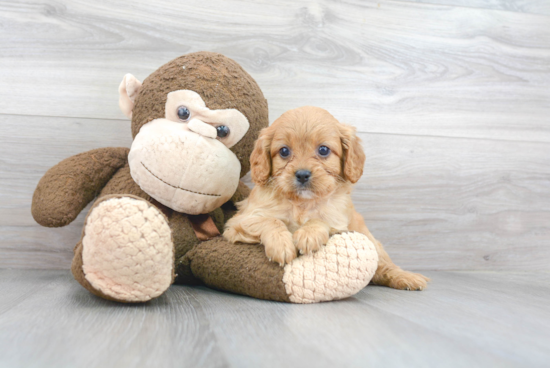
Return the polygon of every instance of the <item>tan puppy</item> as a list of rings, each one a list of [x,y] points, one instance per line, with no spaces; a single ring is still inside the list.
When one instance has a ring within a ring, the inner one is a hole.
[[[267,257],[283,266],[296,258],[298,252],[305,254],[316,251],[327,242],[331,234],[341,231],[356,231],[365,234],[375,245],[379,255],[379,265],[372,283],[400,289],[420,290],[426,287],[427,278],[401,269],[393,263],[381,244],[372,235],[364,223],[362,216],[355,211],[351,198],[352,185],[358,181],[362,174],[365,157],[360,140],[355,133],[355,128],[340,123],[324,109],[306,106],[286,112],[269,127],[262,130],[250,159],[252,179],[256,185],[248,198],[238,204],[238,213],[226,223],[225,238],[233,242],[255,243],[260,242],[264,245]]]

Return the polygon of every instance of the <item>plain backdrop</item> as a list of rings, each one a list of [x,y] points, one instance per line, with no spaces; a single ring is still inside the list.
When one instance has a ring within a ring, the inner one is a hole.
[[[46,229],[36,224],[29,213],[33,189],[46,170],[64,158],[97,147],[131,145],[130,123],[118,109],[117,86],[128,71],[142,80],[158,67],[181,54],[202,50],[220,52],[238,61],[258,82],[270,104],[270,122],[286,110],[303,105],[317,105],[330,111],[338,120],[357,126],[367,157],[363,177],[355,188],[354,201],[374,235],[382,241],[397,264],[412,270],[550,270],[550,1],[470,0],[398,1],[239,1],[235,0],[167,1],[44,1],[0,2],[0,267],[29,268],[68,268],[86,211],[68,228]]]

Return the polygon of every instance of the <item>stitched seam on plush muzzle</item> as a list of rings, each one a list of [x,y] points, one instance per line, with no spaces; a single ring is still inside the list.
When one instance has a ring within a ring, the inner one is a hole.
[[[160,178],[156,175],[141,162],[142,165],[149,173],[162,182],[174,188],[182,190],[196,194],[219,197],[222,195],[216,194],[211,194],[198,192],[183,188],[176,186],[173,185],[167,182]]]

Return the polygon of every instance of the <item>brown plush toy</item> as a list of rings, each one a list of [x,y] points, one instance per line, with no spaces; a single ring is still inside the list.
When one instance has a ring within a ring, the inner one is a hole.
[[[128,73],[119,87],[121,109],[132,121],[133,144],[130,148],[101,148],[70,157],[50,169],[39,182],[33,197],[32,215],[39,224],[50,227],[65,226],[75,219],[88,203],[97,198],[86,218],[81,240],[75,248],[72,271],[77,281],[92,293],[106,299],[122,302],[144,302],[162,295],[171,284],[204,284],[211,287],[264,299],[301,303],[332,300],[351,296],[368,284],[377,267],[377,256],[373,244],[359,233],[335,234],[319,252],[298,258],[283,268],[267,260],[262,246],[229,243],[219,235],[225,223],[236,211],[235,203],[247,197],[249,190],[239,179],[249,171],[249,156],[260,130],[268,125],[267,103],[258,85],[236,62],[220,54],[199,52],[180,57],[164,65],[141,83]]]

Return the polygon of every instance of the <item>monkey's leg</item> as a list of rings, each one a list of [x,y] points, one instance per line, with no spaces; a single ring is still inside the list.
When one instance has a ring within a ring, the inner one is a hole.
[[[122,302],[144,302],[157,297],[164,293],[174,280],[174,247],[167,219],[154,205],[138,197],[129,195],[111,195],[100,198],[94,205],[86,218],[81,241],[77,244],[71,270],[76,280],[92,293],[106,299]]]
[[[368,284],[376,271],[378,258],[373,244],[363,234],[348,232],[332,236],[326,245],[315,253],[298,257],[283,268],[267,259],[263,246],[238,243],[230,243],[220,236],[201,243],[183,257],[181,261],[189,267],[194,276],[203,281],[206,285],[214,288],[263,299],[297,303],[311,303],[341,299],[354,295]]]

